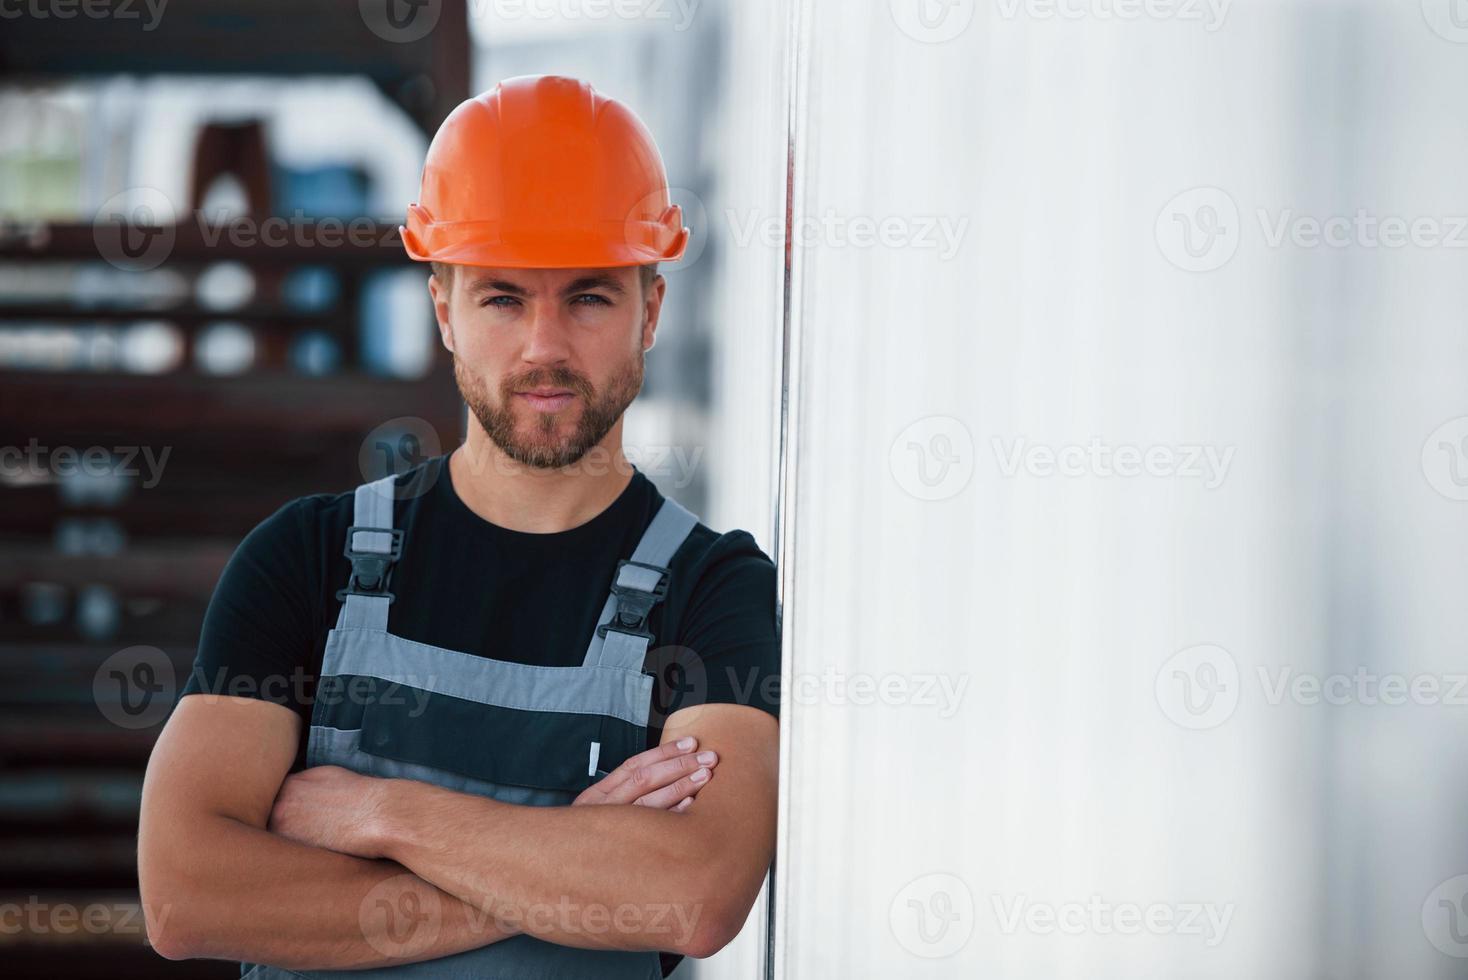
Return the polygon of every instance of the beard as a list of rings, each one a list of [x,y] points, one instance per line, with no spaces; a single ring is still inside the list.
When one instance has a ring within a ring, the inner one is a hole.
[[[490,438],[511,460],[537,468],[552,469],[573,465],[604,438],[642,388],[644,373],[644,353],[640,350],[598,390],[586,378],[566,368],[541,369],[505,377],[499,386],[497,403],[490,400],[484,379],[472,373],[455,354],[453,361],[455,378],[463,399]],[[516,420],[515,391],[542,386],[564,388],[579,396],[571,405],[581,404],[581,411],[571,432],[562,434],[565,411],[545,413],[526,407],[531,416],[524,426]]]

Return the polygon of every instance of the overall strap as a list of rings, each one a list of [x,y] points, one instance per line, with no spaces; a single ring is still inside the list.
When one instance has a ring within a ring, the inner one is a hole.
[[[611,666],[641,671],[646,651],[653,637],[646,624],[652,608],[664,597],[669,577],[668,563],[698,522],[697,517],[669,497],[664,502],[643,535],[630,558],[619,561],[611,589],[589,644],[583,666]]]
[[[359,487],[355,490],[353,523],[347,532],[344,554],[352,562],[352,570],[347,587],[337,592],[337,598],[344,601],[337,623],[338,629],[351,628],[386,630],[388,618],[388,607],[395,597],[387,588],[393,565],[401,555],[403,531],[393,528],[394,482],[397,477],[390,475]]]

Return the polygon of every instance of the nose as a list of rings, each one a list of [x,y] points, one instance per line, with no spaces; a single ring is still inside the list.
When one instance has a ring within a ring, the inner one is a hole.
[[[535,302],[527,319],[522,359],[526,364],[551,365],[563,363],[569,358],[570,350],[568,325],[558,304]]]

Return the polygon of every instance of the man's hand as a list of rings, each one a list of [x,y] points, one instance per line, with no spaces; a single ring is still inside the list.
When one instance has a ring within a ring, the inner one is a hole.
[[[373,818],[381,798],[379,786],[384,780],[359,774],[340,766],[318,766],[289,775],[283,782],[272,807],[266,829],[283,837],[308,845],[368,859],[380,857],[374,846]]]
[[[289,775],[282,783],[268,819],[266,830],[300,843],[368,859],[382,858],[382,838],[375,819],[382,797],[382,779],[361,775],[340,766],[318,766]],[[713,751],[697,752],[697,739],[689,736],[633,756],[607,776],[581,793],[571,805],[631,804],[682,813],[708,782],[719,759]]]
[[[584,791],[573,801],[573,805],[612,804],[631,804],[678,812],[686,811],[697,794],[711,779],[719,758],[714,751],[697,752],[697,740],[690,735],[673,742],[664,743],[630,758],[607,776]]]

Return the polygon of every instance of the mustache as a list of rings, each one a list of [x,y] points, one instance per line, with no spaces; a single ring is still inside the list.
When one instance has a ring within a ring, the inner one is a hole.
[[[539,387],[554,387],[567,389],[588,398],[595,392],[594,386],[585,378],[567,368],[552,368],[533,371],[507,377],[501,384],[501,393],[507,398],[517,390]]]

